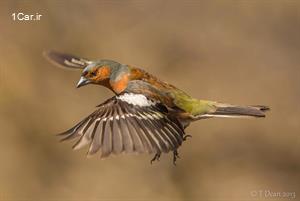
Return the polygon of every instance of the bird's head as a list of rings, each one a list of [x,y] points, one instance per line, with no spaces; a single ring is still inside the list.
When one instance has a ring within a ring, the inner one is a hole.
[[[93,61],[93,60],[86,59],[72,55],[58,52],[49,50],[44,52],[44,56],[51,62],[60,67],[71,69],[83,69],[80,79],[77,85],[77,88],[81,87],[88,84],[96,84],[104,86],[110,89],[117,94],[121,93],[122,91],[126,89],[128,82],[132,79],[131,74],[131,67],[114,61],[105,59]]]
[[[77,88],[89,84],[97,84],[101,85],[108,86],[111,76],[115,74],[120,68],[121,64],[117,62],[109,60],[100,60],[90,64],[83,69],[80,79],[77,85]]]

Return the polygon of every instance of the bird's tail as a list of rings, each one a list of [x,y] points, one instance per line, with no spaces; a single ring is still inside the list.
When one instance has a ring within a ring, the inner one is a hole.
[[[215,102],[213,104],[215,108],[215,110],[208,111],[207,113],[199,115],[198,118],[220,117],[230,118],[234,118],[253,117],[265,117],[265,112],[269,110],[270,108],[266,106],[261,105],[249,106],[243,106],[235,105],[220,103]]]
[[[183,110],[187,116],[183,115],[183,118],[187,117],[195,120],[213,117],[241,118],[246,117],[265,117],[265,112],[271,109],[267,106],[259,105],[248,106],[244,106],[229,104],[206,100],[201,100],[193,98],[189,96],[180,90],[173,91],[174,100],[174,104],[179,108]]]

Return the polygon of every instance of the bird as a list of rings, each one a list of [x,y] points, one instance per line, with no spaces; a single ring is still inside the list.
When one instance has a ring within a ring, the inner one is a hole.
[[[140,68],[107,59],[92,60],[52,50],[44,52],[44,56],[53,64],[60,67],[81,70],[81,75],[76,88],[91,84],[103,86],[111,90],[115,95],[97,106],[97,110],[66,131],[57,135],[63,136],[61,141],[76,139],[73,149],[77,150],[88,146],[87,156],[91,156],[97,153],[102,159],[112,155],[117,155],[123,153],[128,154],[133,153],[140,154],[145,153],[154,155],[150,162],[159,160],[162,153],[166,153],[173,152],[173,162],[176,166],[176,160],[179,158],[178,149],[187,138],[192,136],[185,133],[185,129],[193,122],[198,120],[216,117],[233,118],[240,118],[249,117],[260,118],[265,117],[265,112],[271,109],[267,106],[262,105],[242,106],[238,105],[206,100],[201,100],[194,98],[173,85],[161,80],[155,76]]]

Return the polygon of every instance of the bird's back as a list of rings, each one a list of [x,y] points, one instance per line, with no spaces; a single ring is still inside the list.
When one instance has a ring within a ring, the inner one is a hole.
[[[187,119],[191,121],[203,118],[218,117],[265,117],[264,111],[268,110],[268,107],[262,106],[241,106],[229,104],[206,100],[200,100],[192,97],[185,92],[177,88],[173,85],[163,81],[141,69],[132,67],[130,67],[131,79],[126,90],[133,93],[139,93],[143,94],[148,97],[159,101],[163,104],[170,108],[177,113],[178,117],[182,119]]]

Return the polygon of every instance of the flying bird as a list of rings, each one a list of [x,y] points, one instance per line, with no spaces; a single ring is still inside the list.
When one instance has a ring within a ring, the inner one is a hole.
[[[94,84],[101,85],[113,91],[116,95],[97,106],[97,110],[85,118],[73,127],[59,135],[63,136],[62,141],[66,140],[77,139],[76,143],[72,147],[76,150],[89,145],[87,155],[92,155],[98,152],[101,158],[109,157],[111,154],[130,153],[144,153],[155,154],[151,161],[159,160],[162,153],[173,152],[173,163],[175,164],[178,154],[178,149],[189,135],[185,135],[185,128],[191,123],[198,120],[215,117],[227,117],[231,118],[254,117],[265,117],[265,111],[270,109],[266,106],[259,105],[253,106],[242,106],[206,100],[199,100],[192,97],[183,91],[172,85],[159,79],[142,69],[107,59],[93,60],[86,59],[68,54],[61,53],[54,51],[47,51],[44,54],[49,61],[61,67],[77,69],[82,70],[81,76],[77,85],[77,88],[90,84]]]

